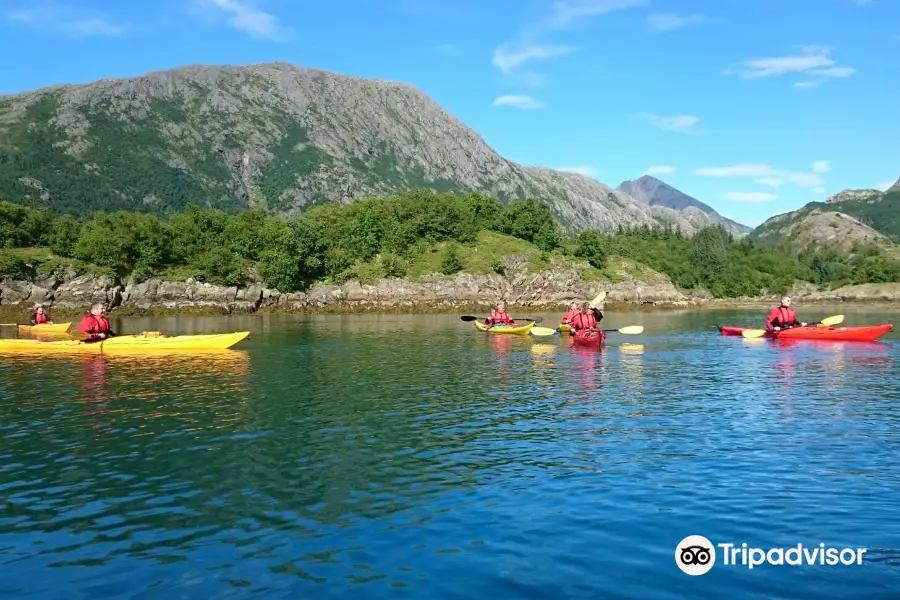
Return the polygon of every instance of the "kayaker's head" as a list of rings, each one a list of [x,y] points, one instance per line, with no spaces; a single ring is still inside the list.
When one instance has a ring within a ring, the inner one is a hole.
[[[791,305],[791,298],[788,296],[783,296],[781,299],[781,306],[788,307],[792,306]]]
[[[572,311],[577,311],[579,310],[579,306],[577,302],[572,302],[570,305],[569,310]]]
[[[34,309],[36,314],[43,314],[44,312],[44,307],[40,304],[35,304]]]
[[[101,303],[96,303],[91,306],[90,314],[97,316],[102,316],[105,311],[105,306]]]
[[[496,305],[496,310],[501,313],[506,312],[506,303],[502,301]]]
[[[591,302],[584,302],[581,307],[582,312],[586,313],[590,313],[592,311],[592,307],[590,303]]]

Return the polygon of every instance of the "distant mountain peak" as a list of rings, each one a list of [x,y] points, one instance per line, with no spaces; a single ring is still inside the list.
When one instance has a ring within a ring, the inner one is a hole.
[[[900,192],[900,179],[898,179],[887,191],[888,193],[899,192]]]
[[[744,235],[750,232],[752,228],[723,217],[711,207],[650,175],[644,175],[635,180],[622,182],[617,188],[618,191],[626,193],[638,202],[651,206],[663,207],[682,212],[692,208],[696,209],[704,213],[733,233],[739,235]]]

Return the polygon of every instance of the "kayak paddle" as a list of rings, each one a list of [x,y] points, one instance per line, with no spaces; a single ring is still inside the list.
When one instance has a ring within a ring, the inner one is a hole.
[[[603,302],[607,295],[605,291],[599,293],[596,297],[589,302],[590,306],[594,308],[599,304]]]
[[[627,326],[619,329],[605,329],[599,330],[605,332],[615,332],[625,334],[639,334],[643,332],[643,326]],[[552,335],[558,332],[558,330],[545,327],[535,327],[530,330],[532,335],[539,336],[547,336]]]
[[[807,326],[824,326],[826,327],[839,324],[844,321],[844,315],[836,315],[821,320],[820,322],[810,324]],[[742,331],[742,336],[745,338],[758,338],[762,337],[766,334],[766,330],[762,329],[747,329]]]
[[[461,320],[467,322],[476,321],[480,318],[475,316],[470,315],[465,315],[460,317]],[[544,319],[541,316],[535,319],[531,318],[520,318],[515,320],[524,321],[532,321],[536,323],[540,322]]]

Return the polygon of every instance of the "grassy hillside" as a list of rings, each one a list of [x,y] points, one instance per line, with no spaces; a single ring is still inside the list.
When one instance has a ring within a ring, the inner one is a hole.
[[[484,195],[456,196],[419,191],[395,197],[365,199],[348,205],[322,205],[285,219],[269,216],[259,209],[233,214],[191,205],[163,220],[151,214],[126,212],[100,213],[84,220],[0,201],[0,278],[38,277],[66,269],[103,274],[140,281],[153,276],[175,280],[194,279],[222,285],[259,284],[285,292],[301,290],[316,282],[340,283],[354,278],[368,283],[380,277],[402,277],[414,280],[460,273],[505,273],[513,264],[524,265],[532,271],[574,266],[585,279],[617,281],[627,276],[644,277],[662,272],[684,290],[705,290],[720,298],[789,290],[798,281],[827,284],[900,281],[900,263],[860,253],[852,257],[836,254],[792,255],[773,248],[760,247],[745,239],[736,240],[721,227],[708,227],[689,237],[672,228],[638,227],[611,234],[590,230],[565,234],[547,204],[532,200],[515,201],[507,205]]]
[[[900,243],[900,189],[885,193],[875,192],[868,194],[860,194],[848,195],[848,199],[837,202],[816,202],[808,204],[796,211],[772,217],[754,230],[749,237],[756,242],[767,244],[776,244],[791,240],[791,235],[801,234],[796,226],[814,214],[839,212],[851,216],[862,224],[881,234],[894,243]]]

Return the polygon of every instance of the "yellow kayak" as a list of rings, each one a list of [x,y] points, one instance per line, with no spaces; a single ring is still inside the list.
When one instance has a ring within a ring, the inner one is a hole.
[[[17,325],[19,331],[24,333],[39,334],[63,334],[67,332],[71,325],[71,322],[67,322],[63,323],[46,323],[35,325]]]
[[[536,323],[532,321],[525,325],[516,327],[504,326],[496,326],[490,327],[479,321],[475,321],[475,328],[479,331],[486,331],[490,333],[507,334],[527,334]]]
[[[0,339],[0,353],[8,354],[139,354],[159,352],[166,353],[184,352],[188,353],[211,352],[226,350],[248,337],[250,331],[219,334],[189,335],[167,337],[155,332],[146,332],[142,334],[118,336],[97,342],[88,342],[76,340],[47,341],[15,339]]]

